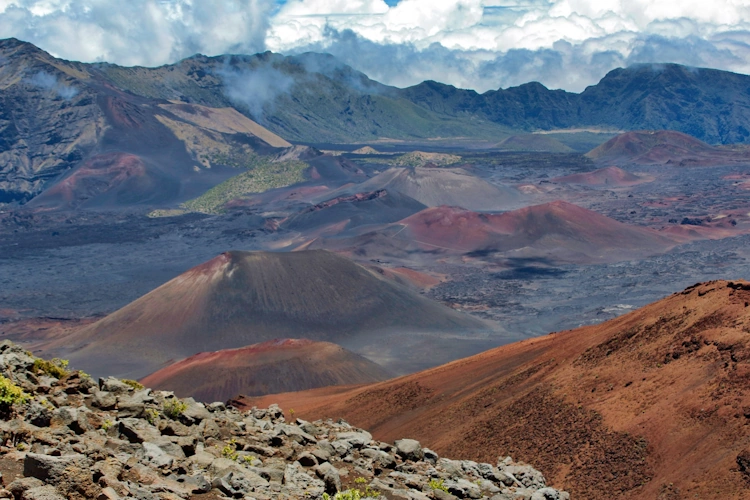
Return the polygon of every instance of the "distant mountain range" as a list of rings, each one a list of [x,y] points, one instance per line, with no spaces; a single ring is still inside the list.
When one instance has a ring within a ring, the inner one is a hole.
[[[47,204],[97,205],[97,196],[116,180],[131,176],[138,186],[137,201],[164,201],[166,191],[170,200],[185,200],[230,175],[217,169],[201,173],[192,167],[243,162],[248,158],[228,158],[224,150],[263,153],[292,141],[307,143],[359,143],[380,140],[473,139],[500,142],[520,132],[581,128],[599,130],[676,130],[711,144],[749,142],[750,134],[750,76],[674,65],[640,65],[612,71],[599,82],[579,94],[549,89],[535,82],[482,94],[431,81],[403,89],[383,85],[326,54],[309,53],[288,57],[268,52],[254,55],[196,56],[159,68],[123,67],[105,63],[87,64],[60,60],[30,44],[14,39],[0,40],[0,202],[27,201],[74,168],[88,162],[86,175],[73,179],[79,184],[93,176],[83,196],[59,194]],[[527,139],[511,141],[522,149]],[[185,172],[177,172],[170,162],[177,162]],[[236,110],[249,119],[242,123]]]
[[[472,115],[511,128],[529,131],[577,127],[604,127],[622,130],[671,130],[683,132],[709,143],[734,143],[747,142],[750,137],[750,76],[723,71],[688,67],[675,64],[654,65],[644,64],[611,71],[597,85],[589,86],[580,94],[548,89],[539,83],[534,82],[503,90],[491,91],[481,94],[430,81],[398,91],[399,95],[430,110],[452,116]]]

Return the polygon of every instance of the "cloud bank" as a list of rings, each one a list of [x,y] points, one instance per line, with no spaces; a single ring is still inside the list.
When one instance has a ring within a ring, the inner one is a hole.
[[[288,91],[295,82],[292,78],[269,64],[258,65],[251,70],[238,70],[226,64],[221,68],[217,69],[215,73],[220,76],[223,82],[225,95],[237,106],[246,108],[257,122],[265,124],[266,115],[273,113],[273,108],[276,98]]]
[[[65,100],[70,100],[78,94],[78,90],[59,81],[56,76],[50,74],[42,71],[36,73],[31,77],[27,79],[27,82],[39,88],[50,91]]]
[[[62,58],[87,61],[107,61],[127,65],[157,65],[170,63],[193,54],[251,53],[266,50],[289,54],[311,51],[328,52],[383,83],[405,87],[429,79],[483,91],[536,80],[552,88],[580,91],[615,67],[644,62],[670,62],[750,73],[750,0],[715,0],[711,2],[692,0],[405,0],[288,0],[280,4],[270,0],[66,0],[0,0],[0,38],[13,36],[31,42]]]

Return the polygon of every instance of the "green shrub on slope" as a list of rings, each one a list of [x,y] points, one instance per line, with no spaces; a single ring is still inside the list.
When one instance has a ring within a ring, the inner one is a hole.
[[[304,162],[297,161],[274,162],[263,163],[248,171],[231,178],[209,190],[199,197],[184,203],[184,207],[190,211],[206,213],[221,213],[225,204],[244,195],[252,193],[261,193],[271,189],[288,186],[305,180],[303,173],[307,166]]]

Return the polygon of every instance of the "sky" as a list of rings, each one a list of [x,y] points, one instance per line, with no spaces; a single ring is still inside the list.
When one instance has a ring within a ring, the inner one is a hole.
[[[404,87],[430,79],[482,92],[537,80],[548,87],[578,92],[600,80],[611,69],[638,63],[676,63],[750,73],[750,0],[321,0],[0,0],[0,38],[15,37],[32,43],[60,58],[90,62],[105,61],[119,64],[154,66],[172,63],[194,54],[256,53],[268,50],[289,55],[308,51],[327,52],[382,83]]]

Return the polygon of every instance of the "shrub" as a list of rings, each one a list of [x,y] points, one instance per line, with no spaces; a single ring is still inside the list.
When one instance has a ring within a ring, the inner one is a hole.
[[[251,193],[261,193],[268,190],[288,186],[305,180],[304,173],[308,166],[304,162],[296,161],[271,162],[267,158],[257,160],[252,169],[231,178],[212,188],[197,198],[185,202],[183,206],[186,210],[205,213],[222,213],[224,210],[223,206],[228,202]]]
[[[138,391],[144,389],[144,386],[138,382],[134,380],[130,379],[123,379],[120,381],[131,387],[135,390]]]
[[[182,401],[178,399],[172,399],[166,401],[163,406],[163,412],[165,416],[172,419],[176,419],[180,417],[184,412],[187,408],[187,404]]]
[[[150,408],[145,410],[145,413],[146,419],[150,424],[155,425],[156,425],[156,423],[159,418],[159,413],[156,409]]]
[[[34,373],[38,374],[41,372],[58,379],[60,379],[68,375],[70,373],[67,369],[69,362],[66,360],[58,358],[54,358],[51,360],[46,360],[39,358],[34,359],[33,369]]]
[[[230,459],[236,461],[240,457],[236,450],[236,439],[232,438],[228,444],[223,447],[222,452],[222,457]]]
[[[448,492],[448,488],[444,485],[444,480],[442,479],[432,479],[429,483],[429,487],[434,490],[441,490],[445,492]]]
[[[338,492],[332,497],[325,492],[323,495],[324,500],[359,500],[362,498],[361,493],[357,488],[353,490],[347,490],[343,492]]]
[[[324,500],[360,500],[366,498],[381,498],[380,493],[372,489],[368,484],[363,491],[358,488],[349,489],[342,492],[338,492],[332,497],[324,492],[323,496]],[[359,485],[367,483],[366,479],[362,477],[357,477],[354,482]]]
[[[29,395],[24,392],[21,388],[15,385],[12,381],[1,375],[0,376],[0,406],[9,407],[17,403],[24,403],[29,400]]]

